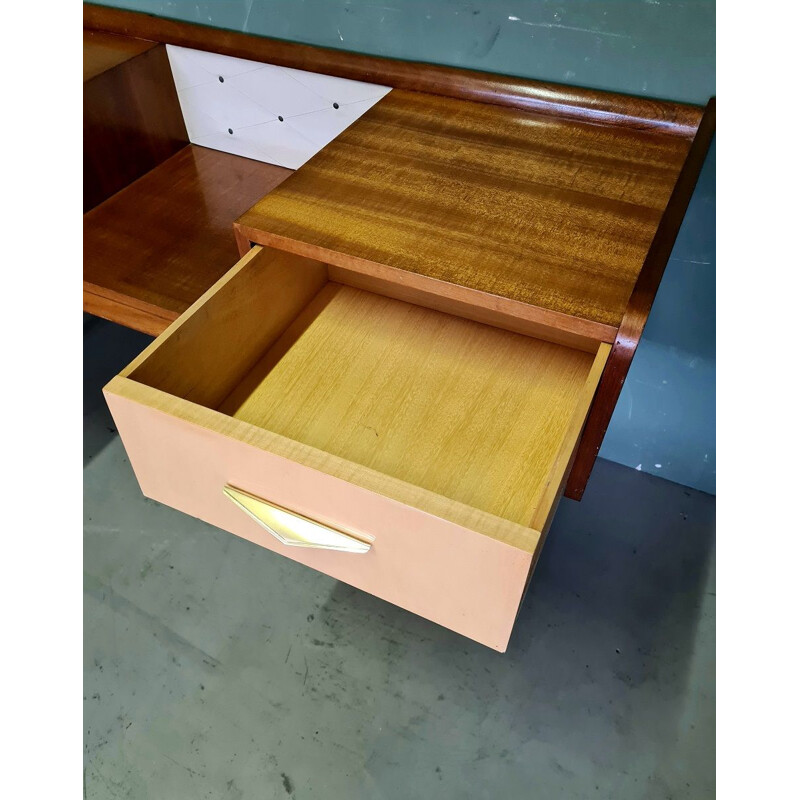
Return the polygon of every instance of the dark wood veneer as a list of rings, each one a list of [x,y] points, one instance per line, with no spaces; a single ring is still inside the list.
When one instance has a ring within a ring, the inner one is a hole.
[[[701,109],[690,105],[642,98],[500,75],[416,62],[403,61],[318,47],[214,28],[91,4],[84,4],[84,28],[95,29],[299,69],[439,95],[587,120],[600,124],[645,129],[655,129],[691,139],[699,122]]]
[[[671,252],[715,131],[715,97],[707,105],[704,115],[653,240],[631,296],[590,411],[565,491],[566,496],[575,500],[581,499],[620,394]]]
[[[291,170],[188,144],[177,154],[84,215],[84,310],[152,335],[159,334],[237,261],[238,252],[232,224],[236,217],[291,174]]]
[[[107,33],[103,31],[92,31],[84,30],[83,37],[83,77],[84,83],[130,59],[158,45],[156,42],[128,37]]]
[[[84,211],[91,209],[175,153],[189,142],[164,45],[150,46],[144,42],[108,36],[102,42],[84,39],[85,64],[83,73],[90,76],[84,83]],[[121,40],[116,48],[110,43],[114,38]]]

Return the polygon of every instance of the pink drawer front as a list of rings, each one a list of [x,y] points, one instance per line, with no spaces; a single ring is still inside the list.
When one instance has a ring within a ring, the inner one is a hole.
[[[133,395],[155,391],[118,377],[106,389],[106,398],[141,487],[145,495],[404,608],[499,651],[505,651],[532,563],[532,553],[299,463],[182,419],[133,399]],[[285,546],[223,495],[224,485],[231,484],[268,501],[335,528],[375,539],[369,552],[361,554]]]

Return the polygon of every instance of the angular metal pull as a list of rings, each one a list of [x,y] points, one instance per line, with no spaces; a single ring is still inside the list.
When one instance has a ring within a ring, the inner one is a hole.
[[[356,553],[367,553],[371,546],[371,542],[340,531],[287,510],[230,485],[223,487],[223,493],[235,504],[277,539],[285,545],[333,550]]]

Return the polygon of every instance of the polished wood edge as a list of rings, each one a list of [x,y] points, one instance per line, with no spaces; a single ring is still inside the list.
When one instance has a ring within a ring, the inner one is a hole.
[[[581,499],[623,386],[670,255],[715,132],[715,97],[707,105],[703,118],[678,178],[631,295],[611,352],[608,363],[593,403],[564,495],[575,500]]]
[[[613,342],[618,331],[615,327],[524,303],[356,257],[247,226],[237,221],[233,226],[237,233],[237,241],[254,243],[314,259],[344,270],[372,277],[403,288],[409,292],[441,297],[453,302],[477,307],[518,319],[527,323],[587,340],[598,342]]]
[[[85,76],[83,81],[84,85],[88,84],[92,81],[130,61],[135,59],[151,50],[159,45],[157,41],[139,40],[146,44],[142,49],[129,55],[123,60],[115,64],[111,63],[89,76]],[[106,33],[112,36],[119,36],[120,39],[132,38],[106,31],[101,32]]]
[[[83,308],[85,312],[152,336],[159,336],[179,315],[154,305],[142,302],[100,286],[84,281],[83,290]]]
[[[93,89],[92,83],[96,81],[99,82],[105,77],[110,77],[110,73],[114,73],[114,71],[128,68],[132,65],[137,66],[142,61],[146,59],[148,55],[152,55],[153,49],[164,47],[161,43],[155,42],[149,42],[149,46],[147,49],[132,55],[119,63],[105,68],[101,71],[85,80],[83,84],[84,91]]]
[[[243,258],[253,245],[249,237],[243,231],[241,227],[235,221],[233,224],[233,231],[238,251],[239,257]]]
[[[84,28],[140,38],[298,69],[449,97],[521,109],[600,124],[643,130],[654,130],[686,138],[694,136],[701,118],[702,108],[693,105],[644,98],[418,62],[410,62],[319,47],[193,24],[137,12],[84,3]]]

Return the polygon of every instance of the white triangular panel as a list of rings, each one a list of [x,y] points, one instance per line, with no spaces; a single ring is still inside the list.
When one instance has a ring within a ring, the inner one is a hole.
[[[284,72],[290,75],[312,91],[328,99],[331,103],[336,102],[341,105],[367,100],[376,100],[381,98],[390,91],[390,87],[350,80],[345,80],[327,75],[286,68],[283,68]]]
[[[183,48],[174,48],[167,45],[167,51],[176,88],[179,92],[190,87],[200,85],[218,77],[213,71],[205,68],[206,61],[203,59],[204,53]],[[177,57],[176,51],[181,51]]]
[[[206,114],[202,109],[203,107],[199,104],[186,103],[183,107],[184,121],[186,126],[188,137],[191,142],[195,142],[198,138],[210,135],[218,132],[220,128],[220,123],[216,120]]]
[[[192,113],[197,110],[216,121],[219,130],[224,130],[259,124],[277,119],[277,115],[273,114],[262,106],[222,84],[214,82],[192,87],[178,92],[182,108],[187,107]]]
[[[190,141],[195,144],[270,163],[296,169],[337,136],[390,91],[389,87],[349,80],[167,45],[169,59]]]
[[[320,111],[299,116],[290,119],[286,122],[306,137],[317,144],[317,149],[321,149],[340,134],[368,110],[378,100],[372,99],[340,106],[340,109],[327,108]]]
[[[331,102],[312,91],[302,84],[287,75],[284,69],[270,65],[262,65],[262,69],[254,70],[231,79],[231,85],[251,100],[270,110],[276,116],[280,115],[287,118],[332,107]]]
[[[198,138],[194,143],[199,145],[293,169],[297,169],[318,151],[318,146],[298,132],[292,132],[289,136],[284,129],[286,124],[276,121],[242,129],[233,133],[215,133]]]
[[[199,78],[203,73],[210,78],[218,81],[220,76],[225,80],[261,67],[261,63],[209,52],[167,45],[167,50],[170,63],[176,83],[176,88],[181,89],[199,83],[195,78]],[[190,78],[192,83],[185,83],[186,78]],[[179,86],[178,75],[183,83]]]
[[[294,169],[298,169],[319,150],[316,144],[305,137],[294,133],[289,134],[285,129],[286,123],[276,122],[266,125],[242,130],[234,137],[258,147],[265,153],[264,158],[265,162]]]

